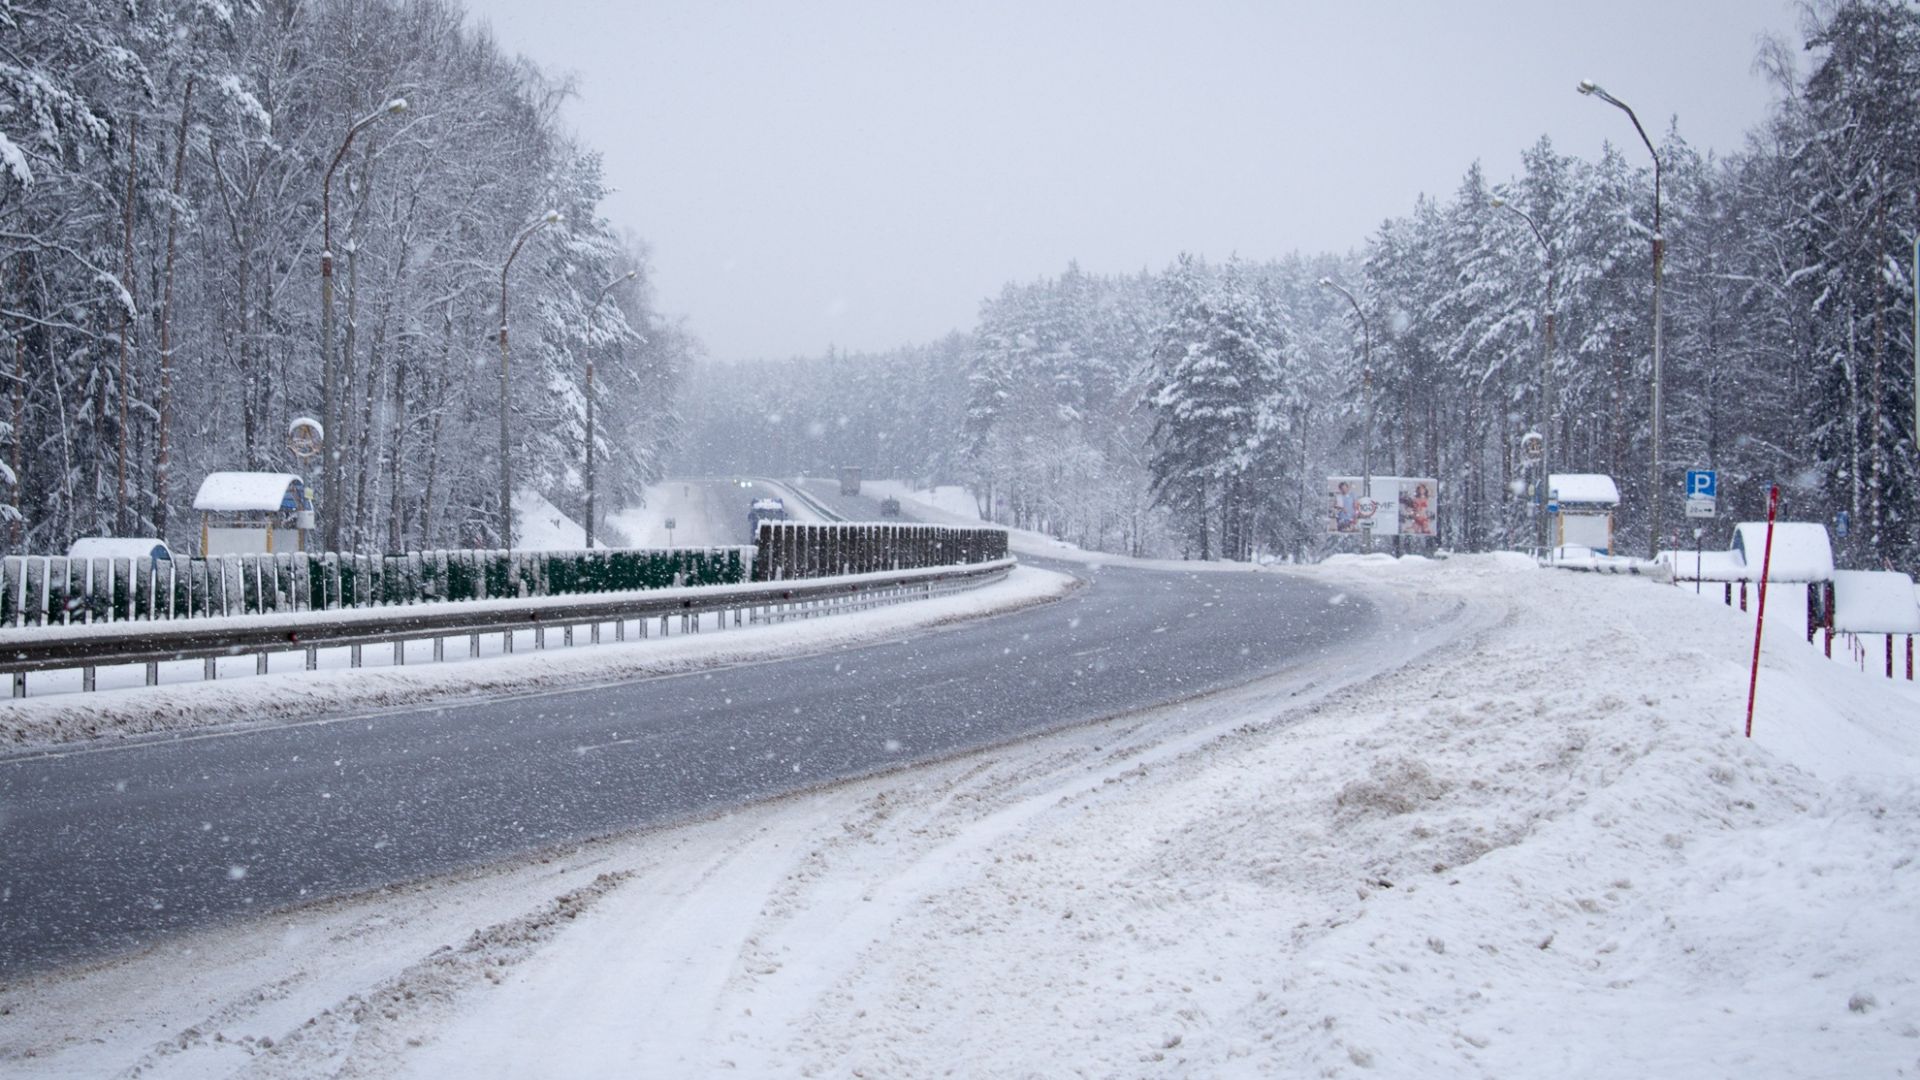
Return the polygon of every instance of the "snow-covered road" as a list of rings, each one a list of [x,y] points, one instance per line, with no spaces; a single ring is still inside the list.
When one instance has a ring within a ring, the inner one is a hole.
[[[1368,655],[1158,710],[548,857],[282,915],[168,944],[140,957],[0,990],[0,1068],[33,1075],[254,1076],[954,1075],[1823,1076],[1903,1075],[1920,1067],[1914,925],[1920,925],[1920,694],[1823,661],[1789,630],[1768,639],[1754,740],[1739,738],[1751,624],[1738,612],[1655,583],[1538,571],[1493,558],[1332,566],[1318,573],[1394,612],[1401,631]]]

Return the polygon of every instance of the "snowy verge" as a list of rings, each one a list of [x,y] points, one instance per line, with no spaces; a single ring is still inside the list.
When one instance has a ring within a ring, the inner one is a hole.
[[[119,738],[267,722],[281,723],[475,697],[550,691],[754,661],[882,639],[897,633],[1011,611],[1058,598],[1078,584],[1072,577],[1032,567],[1016,567],[1005,581],[962,593],[818,619],[651,639],[417,666],[292,672],[200,683],[143,687],[0,702],[0,746],[16,752],[100,738]]]

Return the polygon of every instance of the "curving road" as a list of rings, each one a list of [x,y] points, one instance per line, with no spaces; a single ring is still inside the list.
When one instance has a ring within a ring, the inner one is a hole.
[[[451,707],[417,709],[240,732],[0,759],[0,978],[142,946],[174,933],[288,905],[406,880],[603,834],[687,818],[711,810],[1134,710],[1286,669],[1373,629],[1375,613],[1363,603],[1329,604],[1325,589],[1282,575],[1070,568],[1090,585],[1058,603],[881,644],[716,671]]]

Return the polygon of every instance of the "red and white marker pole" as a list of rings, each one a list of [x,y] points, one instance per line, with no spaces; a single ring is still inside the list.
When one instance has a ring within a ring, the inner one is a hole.
[[[1759,587],[1758,607],[1747,711],[1745,736],[1751,738],[1756,687],[1770,567],[1771,548],[1779,498],[1779,488],[1775,485],[1770,488],[1768,508],[1767,528],[1763,559],[1763,572]]]

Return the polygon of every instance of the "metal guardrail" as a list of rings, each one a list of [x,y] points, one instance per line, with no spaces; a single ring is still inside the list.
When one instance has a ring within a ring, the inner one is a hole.
[[[470,656],[478,656],[481,635],[502,633],[503,652],[512,653],[514,632],[534,630],[536,649],[545,647],[547,631],[559,629],[570,646],[575,628],[586,627],[593,644],[601,641],[601,627],[612,623],[616,641],[625,641],[628,623],[638,620],[637,635],[646,638],[649,619],[659,618],[662,637],[678,615],[683,633],[698,632],[700,615],[718,613],[717,626],[725,628],[730,612],[734,626],[787,621],[933,596],[986,584],[1004,577],[1016,563],[1009,557],[989,563],[876,573],[839,578],[709,587],[666,594],[644,592],[580,599],[564,597],[299,613],[282,618],[256,616],[217,621],[113,623],[18,632],[0,630],[0,674],[11,674],[13,697],[26,697],[28,673],[82,669],[82,690],[93,690],[98,667],[145,664],[147,685],[156,685],[161,662],[203,659],[206,679],[215,678],[218,658],[254,655],[257,673],[266,673],[269,655],[304,651],[306,669],[316,669],[320,648],[351,647],[350,665],[359,667],[363,645],[393,643],[396,663],[405,663],[404,646],[408,641],[433,640],[435,661],[444,659],[445,639],[467,636]]]

